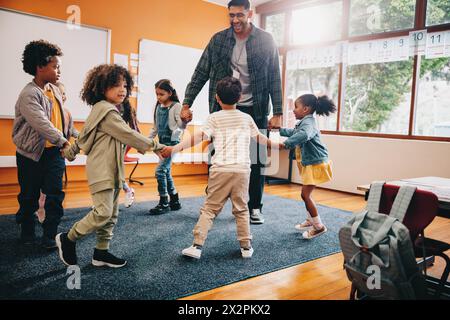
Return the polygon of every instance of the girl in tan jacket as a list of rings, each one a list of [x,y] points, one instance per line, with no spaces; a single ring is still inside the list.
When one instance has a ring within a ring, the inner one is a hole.
[[[63,150],[63,156],[72,161],[81,149],[87,156],[86,171],[94,208],[82,219],[73,225],[69,232],[58,234],[55,239],[58,247],[61,260],[67,265],[77,265],[77,259],[75,243],[84,236],[95,231],[97,236],[97,242],[92,261],[93,266],[106,266],[116,268],[126,265],[126,260],[113,256],[108,250],[118,216],[119,194],[124,181],[124,149],[121,145],[128,145],[143,153],[150,150],[155,151],[161,150],[163,146],[133,130],[123,120],[116,107],[128,97],[133,85],[131,76],[125,68],[117,65],[99,65],[89,72],[81,93],[82,98],[92,109],[78,138],[70,147]]]

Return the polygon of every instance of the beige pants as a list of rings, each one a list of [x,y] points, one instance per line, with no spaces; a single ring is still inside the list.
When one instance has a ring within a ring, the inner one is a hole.
[[[194,237],[194,243],[198,245],[203,245],[207,237],[208,232],[212,226],[215,218],[220,213],[229,197],[232,203],[232,212],[236,219],[237,233],[237,239],[242,247],[246,248],[251,246],[251,242],[252,236],[250,232],[248,202],[249,173],[219,172],[212,171],[209,175],[207,197],[203,206],[200,210],[200,217],[193,231]]]
[[[112,239],[114,226],[117,222],[119,210],[118,211],[120,189],[109,189],[92,194],[92,199],[94,207],[83,219],[74,224],[68,235],[69,240],[76,241],[80,239],[84,236],[96,231],[97,239],[96,248],[102,250],[108,250],[110,241]]]

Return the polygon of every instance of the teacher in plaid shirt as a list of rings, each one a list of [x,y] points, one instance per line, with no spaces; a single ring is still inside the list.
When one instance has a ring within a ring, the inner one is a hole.
[[[232,0],[228,4],[230,23],[230,28],[217,33],[212,38],[201,56],[190,82],[186,89],[181,116],[184,122],[192,121],[192,114],[190,107],[206,82],[209,80],[209,108],[210,114],[221,109],[215,99],[217,82],[228,76],[232,76],[240,80],[242,87],[242,96],[237,105],[237,109],[250,115],[254,120],[261,132],[267,134],[267,127],[280,127],[282,120],[282,93],[278,50],[272,36],[268,33],[254,26],[250,21],[253,13],[248,0]],[[264,165],[266,161],[267,150],[265,146],[258,146],[255,141],[251,148],[251,157],[252,161],[249,191],[249,200],[250,222],[254,224],[261,224],[265,222],[261,212],[264,183]],[[270,112],[269,96],[272,103],[274,116],[268,122],[268,116]]]

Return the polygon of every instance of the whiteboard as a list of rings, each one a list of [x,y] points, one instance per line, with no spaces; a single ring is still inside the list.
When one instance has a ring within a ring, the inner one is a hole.
[[[21,60],[25,45],[32,41],[43,39],[59,46],[63,52],[61,68],[61,76],[60,81],[65,85],[67,97],[66,106],[70,111],[74,120],[82,121],[86,119],[90,111],[89,107],[82,102],[79,96],[87,72],[96,65],[109,62],[110,50],[110,31],[81,25],[78,30],[68,30],[66,22],[38,16],[30,15],[18,12],[0,9],[0,42],[2,46],[0,57],[0,85],[2,89],[2,102],[0,106],[0,118],[14,118],[14,108],[19,94],[26,84],[34,77],[24,72]]]
[[[140,122],[153,123],[153,115],[156,102],[156,97],[154,85],[159,79],[170,79],[173,85],[176,90],[181,103],[183,102],[186,87],[190,80],[194,72],[196,66],[203,52],[203,50],[144,39],[139,43],[139,60],[137,117]],[[193,112],[193,120],[190,124],[204,124],[209,112],[208,92],[209,84],[209,80],[196,98],[191,108]]]

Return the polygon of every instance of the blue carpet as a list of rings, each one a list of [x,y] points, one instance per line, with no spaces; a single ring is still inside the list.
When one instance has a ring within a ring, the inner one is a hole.
[[[120,269],[97,268],[90,265],[95,244],[95,236],[91,235],[77,243],[78,258],[81,269],[81,290],[68,290],[66,283],[70,275],[66,275],[66,269],[55,252],[48,253],[36,246],[18,244],[19,229],[13,215],[0,216],[0,299],[175,299],[302,263],[339,252],[338,230],[350,217],[352,213],[320,205],[319,211],[330,232],[312,241],[303,240],[300,234],[294,229],[294,225],[306,217],[304,203],[274,196],[264,195],[264,208],[265,224],[252,226],[254,254],[251,259],[242,259],[236,237],[236,228],[229,201],[216,220],[206,242],[200,261],[181,256],[181,250],[192,243],[192,230],[197,220],[199,209],[205,199],[201,197],[181,199],[183,209],[159,216],[147,216],[148,209],[154,206],[156,202],[141,202],[128,209],[121,208],[119,219],[111,246],[111,252],[128,260],[128,265]],[[67,209],[59,230],[66,230],[90,210],[86,208]]]

